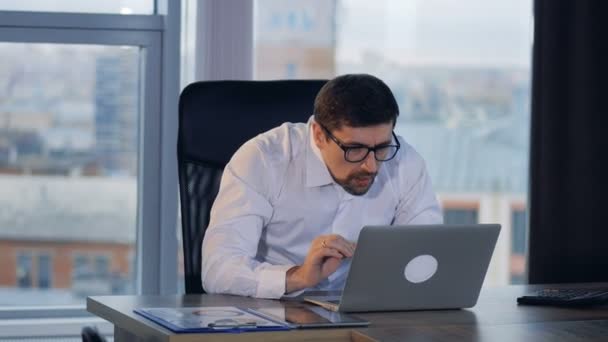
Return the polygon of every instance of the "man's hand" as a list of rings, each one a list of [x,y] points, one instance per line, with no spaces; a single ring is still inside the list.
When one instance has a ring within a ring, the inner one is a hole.
[[[286,293],[287,293],[314,286],[336,271],[344,258],[349,258],[353,256],[356,244],[348,241],[338,234],[317,236],[313,241],[310,248],[303,265],[293,267],[286,272]]]

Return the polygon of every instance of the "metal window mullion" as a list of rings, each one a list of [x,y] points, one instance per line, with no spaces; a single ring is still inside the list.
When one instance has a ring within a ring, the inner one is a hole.
[[[48,29],[35,28],[13,27],[4,27],[0,26],[0,42],[29,43],[83,44],[102,45],[125,45],[142,46],[144,47],[153,43],[153,37],[159,32],[149,31],[141,31],[125,30],[127,31],[113,30],[81,29],[62,29],[58,28]]]
[[[158,31],[163,29],[163,17],[154,15],[131,15],[109,14],[79,13],[65,13],[6,11],[0,11],[0,27],[14,27],[48,29],[85,29],[128,30],[145,31],[147,30]]]
[[[178,186],[176,149],[177,143],[178,119],[178,102],[180,82],[180,44],[181,14],[181,1],[171,0],[162,0],[159,5],[159,0],[155,0],[155,8],[165,17],[164,28],[162,34],[161,95],[161,141],[160,154],[161,158],[160,193],[160,231],[158,245],[160,254],[159,294],[173,294],[177,292],[178,275],[177,268],[178,264],[177,217],[177,200]]]
[[[115,45],[141,46],[144,64],[141,76],[141,88],[143,92],[140,98],[141,103],[138,129],[141,133],[139,141],[138,197],[137,250],[137,287],[139,293],[152,294],[160,293],[161,274],[175,272],[176,266],[161,262],[162,235],[161,226],[161,212],[163,208],[161,203],[171,201],[171,195],[163,202],[159,184],[164,183],[167,188],[171,182],[163,182],[161,178],[161,158],[170,159],[161,149],[161,128],[163,124],[161,108],[162,89],[161,85],[162,59],[162,31],[79,29],[24,27],[7,27],[3,22],[0,26],[0,42]],[[175,246],[162,252],[167,256],[177,251]],[[167,116],[167,125],[171,130],[171,116]],[[164,221],[169,221],[171,214],[165,214]],[[178,282],[174,276],[170,281]],[[175,235],[175,221],[172,231]],[[177,69],[175,65],[166,67]],[[174,221],[177,213],[173,213]],[[166,96],[176,96],[175,93]],[[171,288],[170,284],[164,287]]]
[[[160,284],[162,264],[160,247],[161,243],[161,192],[159,184],[161,183],[161,99],[161,35],[159,32],[154,39],[154,44],[147,45],[143,52],[142,75],[142,90],[144,94],[139,116],[139,136],[138,189],[138,202],[137,245],[136,262],[137,276],[136,285],[138,294],[146,294],[151,295],[160,294]]]

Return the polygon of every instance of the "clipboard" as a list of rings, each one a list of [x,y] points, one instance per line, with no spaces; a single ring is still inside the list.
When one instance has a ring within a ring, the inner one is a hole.
[[[191,307],[171,308],[167,307],[153,308],[145,308],[135,309],[134,312],[170,330],[175,333],[233,333],[263,331],[279,331],[293,329],[290,325],[268,317],[263,317],[257,314],[253,310],[245,308],[230,306],[218,307]]]

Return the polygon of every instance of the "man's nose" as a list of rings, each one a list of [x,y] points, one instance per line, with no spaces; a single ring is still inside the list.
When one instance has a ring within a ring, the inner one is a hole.
[[[363,169],[367,172],[372,173],[376,173],[378,169],[378,163],[376,159],[375,158],[375,153],[374,151],[370,151],[370,152],[364,160],[362,166]]]

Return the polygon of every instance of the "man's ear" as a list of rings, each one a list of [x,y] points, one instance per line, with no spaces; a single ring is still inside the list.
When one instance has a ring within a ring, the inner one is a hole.
[[[317,147],[321,149],[326,143],[327,141],[327,137],[325,133],[319,124],[315,122],[312,122],[313,138],[314,142]]]

